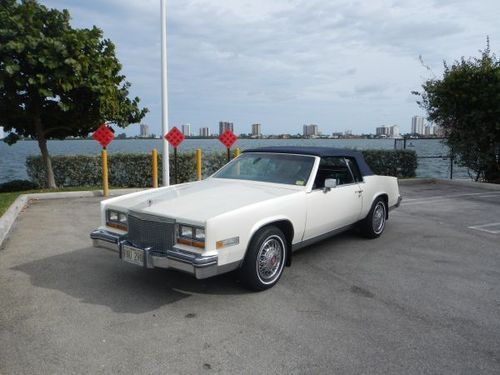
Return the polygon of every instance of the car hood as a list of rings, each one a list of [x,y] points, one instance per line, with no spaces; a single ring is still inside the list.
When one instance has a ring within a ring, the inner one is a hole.
[[[120,206],[129,210],[197,222],[204,222],[213,217],[250,205],[280,197],[301,192],[303,188],[278,184],[236,180],[209,178],[209,179],[197,182],[173,186],[156,190],[151,190],[146,193],[117,202],[116,206]]]

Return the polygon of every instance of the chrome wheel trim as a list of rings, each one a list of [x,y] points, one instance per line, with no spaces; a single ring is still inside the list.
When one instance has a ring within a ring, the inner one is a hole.
[[[256,270],[257,276],[262,283],[268,285],[276,281],[280,275],[284,265],[285,249],[285,245],[281,237],[277,235],[271,235],[264,240],[258,251],[256,259]]]
[[[372,227],[375,234],[379,234],[383,231],[385,224],[386,212],[385,206],[383,202],[379,201],[376,205],[373,211],[372,218]]]

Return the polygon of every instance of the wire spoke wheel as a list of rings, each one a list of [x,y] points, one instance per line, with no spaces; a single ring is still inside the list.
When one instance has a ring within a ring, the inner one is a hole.
[[[378,197],[374,202],[369,212],[365,218],[358,224],[364,237],[372,239],[377,238],[383,233],[385,228],[386,222],[388,218],[387,203],[382,197]]]
[[[281,276],[288,257],[287,239],[281,230],[274,226],[269,226],[263,228],[256,232],[251,241],[240,272],[241,279],[248,288],[257,291],[261,291],[273,287],[279,280]]]
[[[278,276],[281,269],[283,261],[284,245],[281,238],[278,236],[274,235],[267,238],[262,244],[259,250],[256,261],[257,272],[260,279],[265,283],[272,282]]]
[[[373,211],[372,218],[372,226],[373,230],[376,234],[380,234],[383,230],[385,225],[386,212],[385,211],[385,206],[383,202],[379,201],[376,205]]]

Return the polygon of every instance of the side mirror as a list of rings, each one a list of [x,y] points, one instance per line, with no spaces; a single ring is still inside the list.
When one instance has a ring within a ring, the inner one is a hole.
[[[324,186],[324,190],[325,192],[329,191],[337,186],[337,180],[335,179],[327,178],[329,179],[325,179]]]

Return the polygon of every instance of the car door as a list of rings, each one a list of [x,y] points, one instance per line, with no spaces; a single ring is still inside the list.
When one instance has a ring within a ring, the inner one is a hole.
[[[320,159],[320,163],[312,190],[306,196],[307,212],[306,226],[303,240],[307,240],[347,226],[359,220],[362,208],[362,189],[360,188],[359,179],[354,176],[346,159],[342,157],[325,157]],[[324,185],[325,179],[336,179],[337,187],[325,190]]]

